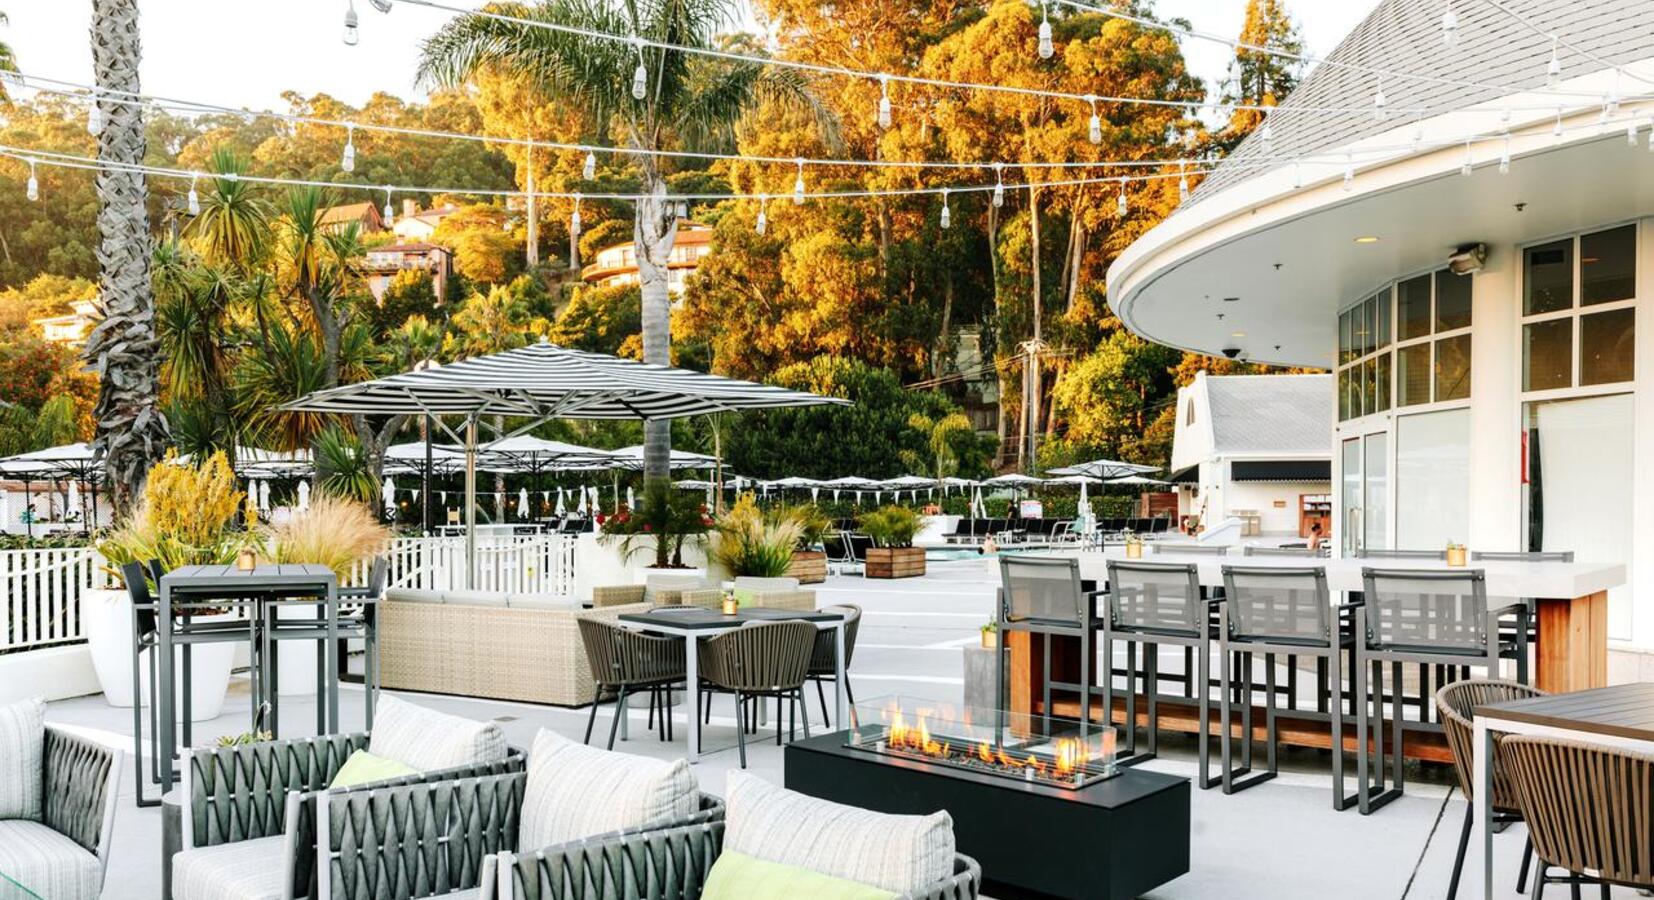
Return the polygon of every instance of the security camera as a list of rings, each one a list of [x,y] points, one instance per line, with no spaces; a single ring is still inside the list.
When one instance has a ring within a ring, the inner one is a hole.
[[[1243,351],[1238,347],[1224,347],[1221,351],[1226,358],[1233,360],[1239,358]]]
[[[1457,275],[1465,275],[1472,274],[1481,270],[1486,260],[1488,249],[1485,243],[1473,243],[1460,246],[1448,257],[1447,264],[1450,271]]]

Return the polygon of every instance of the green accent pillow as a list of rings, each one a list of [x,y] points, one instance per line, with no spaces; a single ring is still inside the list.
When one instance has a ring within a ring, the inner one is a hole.
[[[352,787],[419,774],[418,770],[396,760],[374,755],[364,750],[357,750],[350,755],[330,783],[330,788],[341,788]]]
[[[750,900],[754,898],[807,897],[817,900],[891,900],[899,895],[874,886],[818,873],[804,868],[770,862],[726,849],[713,864],[700,900]]]

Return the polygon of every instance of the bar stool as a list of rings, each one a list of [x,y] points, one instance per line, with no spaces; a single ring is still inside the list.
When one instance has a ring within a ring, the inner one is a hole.
[[[1108,613],[1103,622],[1103,671],[1110,674],[1103,679],[1103,707],[1112,713],[1112,661],[1114,641],[1124,641],[1131,655],[1140,643],[1145,648],[1145,692],[1147,699],[1147,751],[1137,754],[1135,727],[1135,666],[1128,657],[1126,672],[1127,714],[1125,758],[1118,763],[1133,766],[1157,756],[1158,705],[1157,700],[1158,648],[1163,643],[1191,648],[1196,658],[1200,785],[1203,790],[1219,784],[1222,778],[1209,775],[1210,651],[1215,631],[1211,608],[1222,600],[1209,600],[1202,594],[1195,565],[1109,560]]]
[[[1520,601],[1505,606],[1490,608],[1486,592],[1485,573],[1479,569],[1456,571],[1391,570],[1363,567],[1364,602],[1354,610],[1357,636],[1354,685],[1357,704],[1372,704],[1371,716],[1357,715],[1358,781],[1367,788],[1369,757],[1376,757],[1375,794],[1363,790],[1360,806],[1363,816],[1401,795],[1404,785],[1404,736],[1407,731],[1440,731],[1442,726],[1422,720],[1409,725],[1404,717],[1401,671],[1403,663],[1485,669],[1491,678],[1498,678],[1500,657],[1511,649],[1500,640],[1500,617],[1517,614],[1524,608]],[[1391,787],[1384,789],[1383,665],[1391,663],[1393,701]],[[1370,753],[1367,738],[1369,718],[1375,731]],[[1373,681],[1369,692],[1368,667]]]
[[[1306,546],[1285,546],[1271,547],[1246,545],[1243,550],[1243,555],[1249,557],[1325,558],[1331,554],[1329,550],[1322,548],[1314,548]]]
[[[1529,681],[1528,647],[1537,645],[1539,634],[1538,606],[1536,598],[1521,598],[1526,608],[1526,624],[1519,623],[1514,627],[1507,625],[1502,629],[1501,639],[1515,641],[1518,647],[1517,654],[1518,681],[1525,684]],[[1574,551],[1517,551],[1511,552],[1489,551],[1471,551],[1471,561],[1498,561],[1544,563],[1573,563],[1575,559]]]
[[[1030,651],[1036,634],[1043,641],[1040,648],[1043,668],[1042,712],[1048,732],[1053,688],[1078,692],[1080,699],[1078,719],[1083,723],[1091,722],[1092,664],[1097,623],[1094,600],[1096,592],[1088,594],[1083,589],[1078,559],[1009,555],[1000,557],[1002,584],[995,615],[1000,637],[996,651],[997,725],[1003,729],[1006,697],[1005,670],[1006,636],[1011,632],[1029,633]],[[1076,637],[1080,644],[1078,682],[1053,681],[1051,672],[1052,638],[1059,636]],[[1104,703],[1104,723],[1111,723],[1112,708]]]
[[[1277,710],[1275,702],[1275,655],[1287,653],[1289,661],[1301,655],[1314,657],[1328,667],[1331,696],[1330,711],[1326,714],[1330,727],[1335,811],[1351,808],[1358,798],[1346,796],[1343,773],[1344,653],[1353,650],[1355,636],[1340,627],[1340,613],[1332,608],[1324,569],[1224,566],[1225,593],[1220,612],[1221,661],[1220,666],[1221,705],[1220,724],[1224,794],[1235,793],[1277,776]],[[1257,652],[1265,655],[1266,772],[1252,773],[1252,657]],[[1231,744],[1232,657],[1238,653],[1244,659],[1245,673],[1241,695],[1243,756],[1240,768],[1234,766]]]
[[[279,643],[283,641],[311,641],[317,644],[316,676],[317,704],[317,734],[327,734],[327,696],[329,679],[337,679],[338,672],[327,672],[324,645],[328,638],[326,596],[288,596],[267,600],[263,606],[263,636],[265,680],[269,695],[270,731],[279,738]],[[376,616],[367,611],[383,593],[387,571],[375,563],[367,589],[356,588],[352,593],[361,608],[354,614],[335,609],[336,625],[332,635],[342,642],[351,639],[363,640],[366,654],[365,665],[370,670],[377,668],[376,637]],[[312,607],[317,611],[314,619],[284,619],[279,616],[282,609]],[[371,729],[373,698],[378,679],[375,672],[374,684],[364,684],[366,725]],[[342,605],[345,591],[336,591],[335,601]],[[374,650],[366,650],[371,639]]]

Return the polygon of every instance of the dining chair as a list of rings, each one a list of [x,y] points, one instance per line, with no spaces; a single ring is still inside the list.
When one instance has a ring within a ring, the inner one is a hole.
[[[1546,695],[1544,691],[1517,682],[1489,679],[1459,680],[1436,691],[1435,700],[1453,758],[1460,789],[1467,803],[1446,900],[1453,900],[1458,888],[1472,829],[1475,807],[1475,780],[1473,776],[1474,710],[1479,706]],[[1494,823],[1510,823],[1523,821],[1522,808],[1507,773],[1497,764],[1497,745],[1504,738],[1495,733],[1492,807]],[[1526,883],[1533,852],[1532,841],[1526,841],[1517,884],[1519,892]]]
[[[788,701],[793,712],[804,708],[802,686],[807,677],[817,630],[814,623],[794,620],[750,623],[707,640],[701,650],[700,673],[713,689],[735,695],[739,754],[742,769],[746,767],[746,738],[749,716],[745,706],[748,701],[756,703],[767,697]],[[778,747],[781,743],[782,727],[778,711],[776,726]],[[807,713],[802,718],[805,737],[810,737]]]
[[[836,680],[837,674],[836,655],[836,643],[838,639],[838,629],[833,628],[818,629],[814,642],[808,677],[817,687],[824,725],[831,726],[823,683]],[[835,612],[843,615],[844,665],[845,675],[843,687],[854,724],[854,698],[849,679],[849,672],[855,648],[862,608],[854,604],[841,604],[822,608],[821,612]]]
[[[1469,569],[1453,571],[1362,568],[1364,600],[1354,611],[1356,627],[1355,691],[1357,704],[1371,703],[1370,715],[1357,717],[1358,781],[1367,784],[1369,758],[1376,760],[1373,782],[1380,790],[1362,799],[1361,812],[1365,815],[1395,799],[1404,789],[1404,737],[1408,731],[1442,731],[1441,725],[1421,718],[1409,723],[1404,714],[1403,663],[1466,669],[1480,668],[1497,678],[1501,657],[1515,650],[1500,639],[1500,618],[1517,614],[1523,607],[1519,600],[1496,606],[1489,603],[1483,569]],[[1390,724],[1392,786],[1384,789],[1384,663],[1391,665],[1392,720]],[[1370,751],[1367,736],[1370,727],[1375,732]]]
[[[1327,714],[1297,713],[1300,718],[1323,718],[1330,726],[1334,810],[1349,809],[1366,787],[1358,784],[1356,797],[1346,796],[1343,746],[1345,654],[1354,649],[1354,635],[1340,627],[1344,606],[1333,608],[1324,569],[1317,567],[1294,568],[1230,566],[1223,566],[1224,599],[1219,608],[1220,662],[1220,725],[1223,793],[1231,794],[1274,778],[1278,772],[1277,754],[1276,655],[1286,655],[1290,666],[1298,656],[1312,656],[1328,664],[1330,699]],[[1253,655],[1264,655],[1266,770],[1252,772]],[[1238,768],[1233,761],[1231,723],[1233,702],[1237,695],[1241,706],[1242,759]],[[1231,668],[1238,658],[1243,670],[1238,685]]]
[[[1649,813],[1649,785],[1654,782],[1654,754],[1554,738],[1512,734],[1499,742],[1496,772],[1503,770],[1524,813],[1533,848],[1540,862],[1536,875],[1535,900],[1539,900],[1547,883],[1568,883],[1576,897],[1582,884],[1599,884],[1602,898],[1609,898],[1609,884],[1647,891],[1654,888],[1654,820]],[[1554,867],[1568,872],[1564,877],[1552,877],[1548,871]]]
[[[1125,756],[1119,765],[1134,765],[1156,758],[1158,721],[1158,650],[1163,643],[1192,649],[1196,660],[1194,698],[1198,711],[1199,786],[1204,790],[1221,783],[1221,777],[1209,775],[1210,649],[1217,630],[1211,614],[1213,605],[1222,601],[1207,598],[1201,589],[1195,564],[1164,563],[1110,560],[1108,566],[1107,614],[1103,622],[1103,707],[1112,713],[1113,645],[1117,641],[1127,644]],[[1144,646],[1147,749],[1142,754],[1136,751],[1136,677],[1135,653],[1139,645]]]
[[[615,693],[615,711],[606,748],[612,750],[620,721],[626,713],[627,696],[630,692],[648,690],[651,698],[649,726],[654,727],[656,710],[660,711],[659,735],[662,741],[671,740],[671,689],[686,680],[685,642],[676,638],[646,634],[621,627],[617,623],[581,616],[577,621],[590,670],[597,692],[592,701],[584,742],[589,744],[599,706],[605,692]]]

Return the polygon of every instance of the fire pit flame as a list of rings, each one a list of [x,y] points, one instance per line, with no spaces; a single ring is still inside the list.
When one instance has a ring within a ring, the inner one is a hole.
[[[934,721],[938,732],[933,732],[933,710],[926,708],[915,709],[910,716],[893,700],[882,709],[883,736],[861,743],[884,752],[917,757],[971,769],[1059,785],[1076,786],[1106,775],[1110,770],[1112,733],[1097,734],[1101,749],[1095,753],[1090,742],[1080,737],[1059,737],[1048,740],[1033,753],[1025,748],[1007,748],[998,742],[947,734],[961,729],[946,712]],[[966,723],[962,730],[969,734],[973,729]]]

